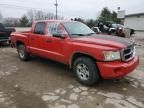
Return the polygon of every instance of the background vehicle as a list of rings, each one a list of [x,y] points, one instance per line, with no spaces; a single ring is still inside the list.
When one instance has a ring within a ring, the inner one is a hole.
[[[115,22],[110,21],[106,21],[104,22],[100,22],[98,23],[98,27],[102,33],[111,34],[109,35],[114,35],[122,37],[129,37],[135,33],[134,29],[131,29],[123,26],[123,25],[115,23]]]
[[[93,27],[91,28],[96,34],[100,34],[101,32],[99,28],[97,27]]]
[[[19,58],[24,61],[28,59],[31,54],[36,55],[57,61],[65,64],[70,66],[77,78],[80,83],[87,85],[92,85],[96,83],[100,78],[107,79],[117,78],[125,76],[127,74],[135,69],[139,63],[139,60],[135,53],[134,43],[126,39],[120,38],[120,37],[100,35],[96,34],[88,27],[84,24],[79,22],[73,21],[51,21],[47,20],[49,21],[42,21],[34,22],[31,31],[19,33],[12,33],[11,36],[11,41],[13,45],[17,47]]]
[[[13,32],[15,32],[15,28],[5,27],[4,26],[4,25],[0,23],[0,42],[4,42],[9,41],[10,34]]]

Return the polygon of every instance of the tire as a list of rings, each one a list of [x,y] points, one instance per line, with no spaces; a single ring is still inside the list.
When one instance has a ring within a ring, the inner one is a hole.
[[[26,50],[26,48],[24,44],[21,44],[17,46],[18,55],[20,59],[20,60],[25,61],[27,61],[29,59],[29,55]]]
[[[81,57],[79,58],[78,58],[74,61],[73,66],[73,71],[76,76],[77,80],[81,83],[87,86],[91,86],[95,84],[95,83],[99,81],[100,77],[98,68],[97,67],[95,61],[88,57]]]

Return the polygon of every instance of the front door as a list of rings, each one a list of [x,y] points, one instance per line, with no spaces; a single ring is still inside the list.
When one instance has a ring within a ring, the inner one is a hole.
[[[65,30],[61,24],[56,22],[52,22],[48,23],[48,28],[47,26],[48,31],[48,35],[46,40],[47,40],[46,44],[45,45],[45,49],[47,49],[47,54],[49,58],[62,62],[66,62],[64,61],[65,59],[65,55],[64,57],[65,53],[66,49],[65,50],[66,44],[66,40],[65,38],[61,38],[60,36],[58,37],[54,36],[55,34],[66,35],[67,35]]]

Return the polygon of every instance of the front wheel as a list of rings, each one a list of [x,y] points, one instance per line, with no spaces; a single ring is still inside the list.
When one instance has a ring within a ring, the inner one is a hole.
[[[74,62],[73,67],[73,71],[75,74],[79,82],[85,85],[89,85],[87,86],[93,85],[97,82],[98,82],[100,78],[99,74],[98,69],[95,62],[91,58],[87,57],[79,57],[81,58],[77,58]]]
[[[17,48],[18,52],[18,55],[20,59],[24,61],[28,60],[29,56],[29,55],[26,50],[26,48],[24,44],[20,44],[20,46],[19,44]]]

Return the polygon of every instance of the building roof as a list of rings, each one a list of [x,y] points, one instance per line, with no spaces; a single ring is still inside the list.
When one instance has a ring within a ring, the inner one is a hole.
[[[144,13],[133,13],[135,14],[131,14],[125,15],[125,17],[129,17],[138,16],[144,15]]]

